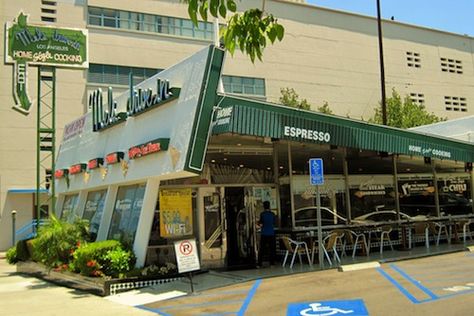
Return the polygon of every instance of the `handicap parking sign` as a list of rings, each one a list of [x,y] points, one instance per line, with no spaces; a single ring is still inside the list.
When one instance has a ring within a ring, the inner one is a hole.
[[[354,299],[356,300],[332,301],[321,301],[317,302],[297,303],[289,304],[287,311],[287,316],[325,316],[336,315],[359,316],[367,316],[369,315],[367,310],[362,299]]]
[[[311,185],[324,185],[324,181],[323,160],[320,158],[311,158],[309,161],[309,165],[310,181]]]

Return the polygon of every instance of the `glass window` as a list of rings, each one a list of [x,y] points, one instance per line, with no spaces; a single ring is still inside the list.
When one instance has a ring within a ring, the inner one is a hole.
[[[91,25],[96,25],[115,28],[130,29],[140,31],[153,32],[203,39],[212,40],[214,31],[213,24],[208,22],[199,22],[198,27],[194,26],[191,20],[185,19],[146,14],[135,12],[123,11],[100,8],[89,7],[88,12],[89,12],[88,23]]]
[[[132,247],[134,240],[140,214],[143,202],[143,200],[146,184],[140,184],[138,185],[134,185],[119,187],[108,235],[108,239],[120,240],[126,247]]]
[[[129,12],[124,11],[120,11],[119,14],[119,27],[123,29],[130,29],[131,27],[130,25]]]
[[[87,78],[90,83],[97,83],[127,85],[129,84],[129,73],[132,71],[134,75],[134,84],[137,84],[146,79],[154,75],[160,71],[156,69],[135,67],[119,66],[111,65],[93,64],[89,64],[88,74]]]
[[[65,196],[60,218],[69,222],[73,222],[75,218],[77,209],[78,199],[78,194],[72,194],[74,195],[69,195]]]
[[[264,79],[258,78],[245,77],[231,76],[222,76],[224,87],[224,91],[228,93],[242,94],[251,95],[265,96],[265,83]]]
[[[156,25],[155,20],[156,16],[148,14],[144,14],[144,31],[151,32],[156,32]]]
[[[88,220],[89,222],[89,231],[92,240],[96,240],[97,235],[102,217],[107,190],[99,190],[101,191],[89,192],[88,194],[85,206],[83,215],[83,219]]]

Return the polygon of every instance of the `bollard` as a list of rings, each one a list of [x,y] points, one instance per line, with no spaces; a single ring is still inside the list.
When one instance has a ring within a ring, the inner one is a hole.
[[[15,210],[14,209],[11,213],[12,219],[12,247],[15,246],[16,227],[16,215],[17,211]]]

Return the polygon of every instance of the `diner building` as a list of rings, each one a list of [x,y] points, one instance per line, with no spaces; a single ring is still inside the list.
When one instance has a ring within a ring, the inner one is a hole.
[[[1,1],[0,23],[4,26],[14,21],[21,11],[28,15],[28,24],[35,25],[88,30],[88,69],[70,69],[58,68],[55,73],[56,83],[56,144],[61,143],[66,123],[91,111],[88,102],[89,95],[101,87],[104,91],[111,86],[115,97],[128,90],[130,72],[135,84],[151,77],[215,42],[216,29],[213,20],[199,22],[197,27],[190,21],[185,2],[175,0],[40,0]],[[366,120],[372,116],[381,99],[379,54],[376,18],[312,5],[304,1],[266,0],[265,7],[285,28],[284,40],[266,47],[262,62],[251,63],[248,57],[238,51],[232,56],[226,56],[222,71],[223,91],[229,96],[250,98],[278,104],[282,89],[293,88],[301,99],[307,99],[313,111],[326,103],[335,115]],[[386,93],[390,96],[392,89],[439,117],[451,119],[472,115],[474,92],[473,37],[462,34],[456,34],[390,19],[382,19]],[[30,65],[26,78],[29,98],[34,101],[29,115],[25,116],[11,109],[15,105],[14,96],[13,65],[5,62],[0,64],[0,221],[0,250],[7,250],[12,244],[12,211],[16,211],[16,229],[31,224],[36,215],[36,163],[37,145],[36,141],[38,99],[37,90],[38,76],[36,67]],[[42,200],[48,198],[48,180],[51,175],[45,170],[38,175],[43,186],[39,192]],[[265,157],[273,155],[273,141],[265,137],[264,149],[255,152]],[[238,3],[238,8],[242,10],[261,6],[261,1],[246,0]],[[5,39],[1,42],[0,57],[6,61]],[[5,27],[1,27],[0,34],[5,37]],[[211,164],[203,165],[208,174]],[[331,151],[337,153],[343,150],[339,147]],[[382,4],[382,16],[391,16],[384,12]],[[19,234],[17,238],[24,238],[27,234]]]
[[[371,213],[379,215],[394,212],[395,217],[381,217],[372,221],[390,223],[395,227],[401,223],[416,219],[468,219],[472,214],[474,144],[422,133],[366,123],[344,117],[291,108],[275,104],[218,92],[223,67],[224,51],[211,45],[165,70],[134,86],[117,97],[100,89],[91,93],[88,103],[92,111],[67,124],[56,163],[57,216],[73,221],[77,217],[89,220],[91,232],[97,240],[118,239],[133,249],[137,257],[137,266],[174,261],[173,242],[187,238],[196,238],[202,267],[226,267],[255,265],[259,236],[256,223],[265,201],[269,202],[279,221],[278,233],[282,236],[315,231],[314,215],[305,211],[316,205],[315,187],[310,184],[308,160],[312,158],[323,158],[324,184],[318,186],[321,196],[321,205],[334,214],[324,226],[325,231],[338,227],[349,227]],[[399,236],[393,236],[394,246],[402,242]],[[442,236],[441,242],[449,242],[449,236]]]

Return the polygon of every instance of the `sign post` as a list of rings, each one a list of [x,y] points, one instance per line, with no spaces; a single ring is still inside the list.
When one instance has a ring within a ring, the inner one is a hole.
[[[324,256],[322,231],[321,212],[321,203],[319,186],[324,184],[323,161],[321,158],[313,158],[309,160],[310,181],[311,185],[316,185],[316,197],[317,215],[318,237],[317,235],[318,241],[318,257],[320,268],[323,269],[324,267]]]
[[[191,288],[191,292],[194,293],[193,283],[192,278],[192,272],[200,269],[200,265],[199,258],[197,252],[196,242],[195,239],[189,239],[185,240],[175,241],[174,244],[175,252],[177,261],[178,271],[180,273],[184,273],[189,272],[189,276]]]

